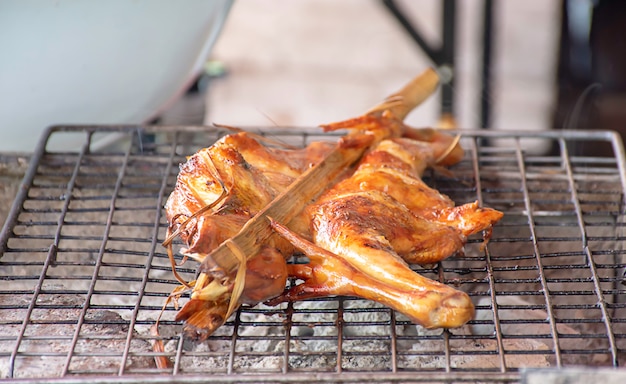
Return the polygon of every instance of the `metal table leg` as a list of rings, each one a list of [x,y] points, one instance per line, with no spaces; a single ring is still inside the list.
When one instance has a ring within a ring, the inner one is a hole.
[[[438,47],[434,47],[424,39],[415,24],[409,20],[404,11],[398,6],[394,0],[381,0],[388,10],[396,19],[414,41],[436,66],[442,78],[441,107],[441,118],[448,116],[454,118],[455,113],[454,96],[456,36],[456,14],[457,0],[443,0],[442,23],[442,44]],[[481,76],[482,80],[480,114],[480,126],[487,129],[490,125],[491,103],[491,73],[493,26],[493,18],[494,0],[485,0],[483,16],[483,30],[482,65]]]

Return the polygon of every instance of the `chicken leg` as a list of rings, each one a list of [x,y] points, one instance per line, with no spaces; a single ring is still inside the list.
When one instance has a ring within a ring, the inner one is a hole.
[[[396,255],[388,249],[371,249],[368,244],[363,247],[370,250],[360,257],[354,255],[336,254],[309,242],[279,223],[272,221],[273,229],[307,255],[311,263],[304,265],[288,265],[289,274],[305,281],[268,302],[271,306],[283,302],[333,295],[355,296],[376,301],[404,314],[412,321],[426,328],[454,328],[462,326],[474,316],[474,307],[467,294],[426,278],[414,272]],[[352,264],[356,262],[358,266]]]

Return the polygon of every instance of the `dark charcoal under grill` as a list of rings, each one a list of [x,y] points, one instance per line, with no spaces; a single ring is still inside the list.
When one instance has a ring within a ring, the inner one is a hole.
[[[204,344],[183,339],[180,324],[173,321],[176,310],[171,304],[164,313],[160,328],[166,351],[160,354],[151,349],[155,338],[150,331],[169,293],[177,286],[162,244],[167,226],[162,208],[175,183],[179,163],[198,149],[209,145],[226,132],[203,127],[56,127],[45,136],[2,233],[0,267],[0,377],[48,380],[95,375],[130,381],[174,375],[181,381],[209,375],[216,381],[394,381],[403,380],[448,381],[452,380],[517,381],[522,367],[618,366],[626,364],[626,315],[624,197],[626,186],[623,149],[617,136],[604,132],[503,133],[476,131],[462,131],[466,158],[447,175],[431,172],[425,180],[460,204],[476,200],[505,213],[486,248],[480,235],[469,239],[465,252],[419,272],[469,293],[477,306],[477,317],[462,329],[427,331],[408,322],[403,316],[377,304],[349,297],[307,301],[274,307],[242,308]],[[334,140],[334,136],[318,135],[315,130],[270,131],[266,134],[291,144],[304,145],[313,140]],[[606,143],[614,150],[602,159],[568,151],[594,141]],[[60,151],[51,149],[55,140],[62,135],[76,137],[76,147]],[[153,361],[159,354],[172,360],[172,368],[159,370]],[[537,142],[557,150],[555,155],[533,154]],[[103,134],[119,135],[115,145],[101,146]],[[180,273],[192,280],[196,267],[189,261]]]

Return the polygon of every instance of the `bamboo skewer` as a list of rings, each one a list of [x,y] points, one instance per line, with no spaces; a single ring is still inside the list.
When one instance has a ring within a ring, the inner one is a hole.
[[[374,114],[381,113],[385,110],[389,110],[394,117],[401,121],[416,107],[425,101],[428,97],[432,95],[437,88],[439,83],[439,77],[434,69],[429,68],[411,81],[398,91],[390,95],[381,103],[368,111],[367,114]]]

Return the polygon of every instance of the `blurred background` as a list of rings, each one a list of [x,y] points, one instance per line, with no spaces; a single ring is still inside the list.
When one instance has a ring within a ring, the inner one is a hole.
[[[0,4],[0,48],[5,47],[0,72],[0,124],[8,139],[0,142],[1,151],[32,151],[41,131],[48,125],[68,123],[109,123],[208,124],[213,122],[238,126],[313,126],[359,115],[426,68],[434,65],[448,82],[426,103],[407,118],[414,126],[437,126],[442,112],[453,114],[460,129],[545,130],[554,128],[623,130],[626,119],[626,26],[626,2],[619,0],[339,0],[212,0],[177,2],[154,0],[92,2],[64,0],[6,0]]]
[[[558,38],[559,0],[506,1],[465,0],[461,1],[426,0],[393,2],[435,52],[442,48],[445,28],[453,28],[452,57],[437,63],[416,43],[383,1],[274,1],[279,12],[267,9],[263,1],[245,1],[236,2],[212,56],[228,64],[230,76],[216,83],[209,96],[210,116],[222,122],[225,118],[248,124],[268,124],[267,115],[278,124],[313,124],[358,115],[429,66],[450,68],[454,76],[452,90],[453,109],[460,127],[479,128],[481,124],[483,33],[485,3],[492,3],[494,16],[490,40],[494,56],[491,62],[493,84],[487,96],[493,103],[493,120],[490,125],[504,129],[544,129],[550,125],[548,116],[551,108]],[[441,91],[413,113],[407,120],[414,125],[432,125],[437,123],[441,107]],[[452,17],[445,20],[444,7],[456,4]],[[244,114],[233,114],[233,107]]]

